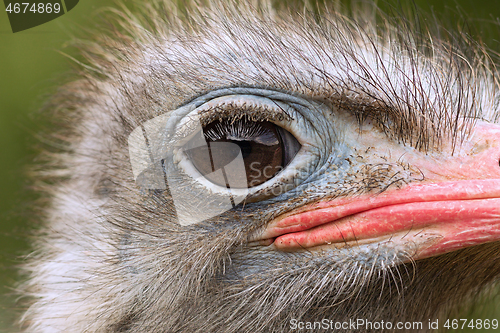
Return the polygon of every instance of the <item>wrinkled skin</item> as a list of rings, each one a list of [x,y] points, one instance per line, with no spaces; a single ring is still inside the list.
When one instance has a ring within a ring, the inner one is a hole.
[[[103,38],[87,46],[89,62],[96,71],[85,72],[53,99],[52,105],[71,130],[63,133],[69,149],[58,154],[58,166],[52,173],[46,233],[38,239],[40,252],[27,267],[32,276],[25,288],[33,300],[23,322],[29,332],[284,332],[292,330],[291,320],[307,321],[363,319],[371,321],[423,321],[422,331],[428,330],[428,319],[447,318],[457,306],[493,283],[500,272],[500,232],[497,203],[500,197],[500,141],[497,104],[498,90],[490,71],[472,57],[470,68],[455,48],[451,54],[446,42],[435,42],[433,56],[426,56],[408,36],[402,43],[396,30],[376,31],[372,20],[362,29],[333,12],[321,23],[285,14],[257,13],[247,6],[231,9],[216,6],[193,13],[193,32],[168,21],[161,9],[145,10],[155,29],[151,35],[121,20],[133,38],[114,34],[115,45]],[[250,191],[243,201],[225,212],[192,224],[181,219],[179,209],[199,217],[214,203],[219,189],[192,177],[177,159],[166,159],[164,170],[174,170],[173,179],[183,188],[181,201],[173,188],[143,188],[133,173],[129,146],[131,133],[146,122],[166,115],[166,129],[174,129],[192,111],[205,117],[232,119],[244,113],[271,122],[289,131],[301,145],[300,151],[281,173]],[[215,100],[230,96],[238,102],[218,105]],[[265,100],[280,106],[274,109],[261,107]]]

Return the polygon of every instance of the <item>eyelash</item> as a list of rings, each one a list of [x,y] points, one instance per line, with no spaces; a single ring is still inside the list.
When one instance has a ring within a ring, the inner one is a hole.
[[[242,139],[246,139],[261,135],[266,134],[265,130],[254,122],[246,123],[242,121],[234,121],[228,124],[226,122],[222,123],[218,123],[215,127],[209,129],[208,131],[204,132],[205,137],[210,140],[215,141],[222,139],[228,139],[237,137]]]
[[[226,130],[232,135],[250,137],[254,134],[260,134],[256,128],[237,127],[243,123],[238,120],[245,120],[251,122],[268,121],[289,130],[287,124],[295,119],[277,103],[274,104],[274,109],[267,105],[251,105],[245,103],[241,104],[233,102],[226,102],[200,111],[190,117],[191,113],[185,116],[189,120],[182,124],[176,127],[172,142],[176,146],[182,146],[193,135],[198,132],[199,124],[203,127],[217,120],[221,123],[225,123],[229,122],[232,126],[226,126],[220,125],[218,133],[214,130],[205,132],[205,137],[213,140],[224,139],[221,134]]]

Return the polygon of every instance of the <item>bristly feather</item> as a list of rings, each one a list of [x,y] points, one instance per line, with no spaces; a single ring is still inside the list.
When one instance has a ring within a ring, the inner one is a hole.
[[[46,210],[46,227],[37,237],[37,252],[26,267],[31,279],[22,287],[30,305],[22,321],[28,332],[285,332],[290,319],[313,320],[325,316],[332,320],[369,318],[374,321],[391,316],[403,320],[423,320],[447,313],[454,303],[491,281],[499,272],[497,247],[488,245],[400,266],[412,254],[389,248],[365,248],[356,253],[357,260],[348,260],[350,248],[329,253],[329,261],[312,253],[303,258],[289,253],[280,258],[248,249],[247,233],[256,223],[230,228],[218,225],[180,228],[174,221],[171,198],[153,194],[146,198],[136,188],[128,162],[127,137],[134,128],[207,92],[222,87],[262,87],[316,99],[354,114],[361,126],[369,118],[393,140],[422,151],[440,151],[442,141],[450,139],[460,145],[478,118],[495,122],[500,118],[498,85],[495,68],[486,51],[464,39],[472,54],[462,51],[456,38],[433,39],[427,30],[417,30],[409,20],[393,20],[373,12],[358,12],[354,19],[326,9],[321,17],[308,14],[299,15],[272,9],[268,3],[231,5],[217,2],[204,6],[189,5],[188,14],[177,15],[173,4],[159,0],[149,4],[138,3],[137,11],[114,10],[108,33],[81,43],[86,61],[81,64],[77,80],[66,85],[53,99],[50,107],[67,129],[56,136],[67,148],[47,155],[53,166],[43,165],[38,175],[41,189],[52,199]],[[373,188],[362,182],[337,195],[386,188],[392,174],[379,165],[370,179],[379,177]],[[251,209],[245,217],[262,222],[270,213]],[[439,272],[456,270],[453,282]],[[470,277],[460,267],[475,271]],[[240,217],[227,215],[226,221]],[[481,255],[481,265],[474,259]]]

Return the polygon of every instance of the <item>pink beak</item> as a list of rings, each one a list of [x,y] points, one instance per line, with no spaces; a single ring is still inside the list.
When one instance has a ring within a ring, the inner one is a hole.
[[[407,156],[409,163],[423,171],[424,177],[422,182],[409,184],[401,189],[389,190],[379,194],[366,194],[355,197],[337,199],[311,204],[280,216],[269,223],[260,239],[269,243],[273,241],[276,249],[287,251],[306,249],[311,250],[315,249],[336,248],[361,244],[391,242],[395,245],[415,249],[410,255],[413,260],[434,256],[462,248],[500,240],[500,125],[478,122],[470,139],[461,146],[460,152],[447,157],[418,154]]]

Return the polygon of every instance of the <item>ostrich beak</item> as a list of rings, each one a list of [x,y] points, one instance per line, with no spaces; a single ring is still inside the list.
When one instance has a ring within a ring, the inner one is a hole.
[[[408,157],[408,162],[422,170],[425,179],[421,182],[408,184],[404,188],[386,191],[379,194],[366,194],[355,197],[337,199],[311,204],[280,216],[270,222],[262,235],[262,239],[273,240],[272,246],[282,251],[308,250],[354,246],[362,244],[390,242],[404,246],[410,243],[417,246],[411,256],[414,260],[434,256],[462,248],[500,240],[500,125],[478,122],[468,140],[462,144],[460,151],[446,157],[441,154],[414,154]]]

